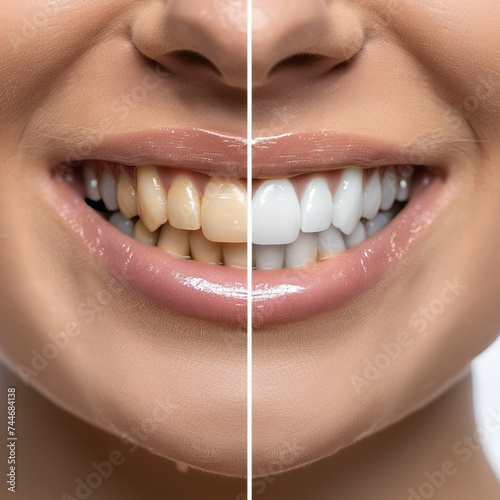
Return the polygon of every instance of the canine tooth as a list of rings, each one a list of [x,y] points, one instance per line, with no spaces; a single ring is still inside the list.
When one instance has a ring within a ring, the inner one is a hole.
[[[253,253],[255,257],[255,265],[258,270],[269,270],[280,269],[284,267],[285,259],[285,245],[254,245],[253,249]]]
[[[341,231],[332,225],[325,231],[319,233],[318,238],[318,248],[319,258],[323,259],[327,257],[333,253],[337,253],[345,250],[346,248],[343,235]]]
[[[220,243],[213,242],[206,239],[201,230],[200,230],[190,232],[189,239],[192,258],[197,261],[205,263],[216,264],[221,264],[222,260],[222,247]]]
[[[364,197],[362,213],[362,217],[367,219],[371,219],[376,216],[380,209],[382,198],[382,190],[380,176],[378,170],[373,173],[368,181],[364,191]]]
[[[333,209],[332,224],[339,229],[346,235],[351,234],[359,221],[362,212],[363,200],[363,170],[354,168],[348,168],[343,171],[340,183],[333,198]]]
[[[117,198],[117,189],[116,182],[111,173],[104,169],[101,179],[100,184],[100,188],[102,199],[106,207],[110,211],[115,211],[118,209]]]
[[[118,229],[129,236],[133,236],[134,230],[134,226],[133,222],[129,219],[125,217],[119,212],[114,212],[109,219],[109,222]]]
[[[212,178],[206,188],[202,199],[201,208],[201,225],[204,236],[211,241],[229,243],[246,243],[247,239],[247,194],[245,186],[239,181],[234,179],[228,179]]]
[[[168,220],[171,226],[179,229],[190,230],[195,230],[200,229],[201,225],[200,218],[200,207],[201,203],[199,194],[196,188],[190,179],[184,175],[179,175],[174,179],[168,192],[167,203],[167,208]]]
[[[398,184],[398,187],[396,195],[396,200],[400,202],[403,202],[408,200],[409,196],[410,184],[410,180],[408,179],[401,179]]]
[[[367,237],[366,230],[364,225],[360,220],[356,226],[353,232],[349,235],[345,236],[345,243],[347,248],[351,248],[358,245],[364,241]]]
[[[146,245],[155,246],[158,240],[159,230],[153,231],[155,232],[150,232],[143,223],[141,219],[138,219],[134,226],[134,232],[133,237],[139,242]]]
[[[85,166],[83,170],[86,197],[96,202],[100,201],[102,199],[99,187],[99,182],[96,173],[89,167]]]
[[[376,217],[369,221],[365,222],[367,237],[371,237],[382,229],[391,221],[393,216],[388,212],[380,212]]]
[[[390,168],[385,174],[382,181],[382,195],[381,210],[389,210],[392,206],[396,198],[397,189],[398,185],[398,180],[396,175],[394,171]]]
[[[330,226],[332,218],[333,202],[331,192],[325,179],[321,177],[314,177],[308,184],[301,199],[301,231],[309,233],[324,231]]]
[[[167,205],[166,207],[167,196],[155,166],[145,165],[137,167],[137,204],[138,212],[144,224],[152,233],[167,221]]]
[[[285,265],[287,268],[291,268],[305,265],[316,261],[318,254],[318,239],[317,234],[300,232],[298,238],[292,243],[285,246]]]
[[[130,219],[138,215],[135,190],[134,188],[123,171],[120,171],[118,176],[117,191],[117,201],[118,207],[123,216]]]
[[[259,187],[253,198],[252,203],[253,222],[252,226],[253,236],[253,240],[254,244],[269,245],[288,244],[294,242],[297,238],[299,234],[301,222],[300,211],[300,205],[296,195],[294,187],[288,179],[277,179],[275,180],[267,180]]]
[[[223,243],[222,246],[223,261],[226,266],[241,268],[247,268],[247,243]]]
[[[189,232],[187,231],[172,227],[169,223],[165,223],[161,228],[157,243],[157,247],[172,255],[183,258],[190,258]]]

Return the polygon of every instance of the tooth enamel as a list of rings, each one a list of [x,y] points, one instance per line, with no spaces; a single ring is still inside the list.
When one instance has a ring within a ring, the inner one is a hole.
[[[99,188],[99,182],[96,173],[89,167],[85,166],[83,169],[83,173],[85,189],[86,196],[87,198],[96,202],[100,201],[102,199],[101,194]]]
[[[267,180],[259,187],[253,198],[252,207],[253,225],[252,223],[253,241],[256,244],[267,245],[288,244],[294,242],[297,238],[299,234],[301,221],[300,212],[300,206],[293,186],[288,179],[278,179],[276,180]]]
[[[101,177],[100,186],[100,190],[103,201],[108,211],[115,211],[118,209],[117,198],[117,191],[116,182],[110,172],[104,170]]]
[[[285,245],[254,245],[253,253],[255,257],[255,265],[258,270],[267,270],[280,269],[284,267],[285,259]]]
[[[297,267],[309,264],[317,261],[318,251],[318,239],[317,234],[300,232],[298,238],[292,243],[285,246],[285,267],[290,268]]]
[[[199,194],[196,188],[190,179],[184,175],[180,175],[174,179],[168,192],[167,203],[167,208],[168,220],[171,226],[179,229],[190,230],[195,230],[200,229],[201,225],[200,218],[200,207],[201,203]]]
[[[247,243],[223,243],[222,246],[223,261],[224,265],[233,267],[242,268],[247,268]]]
[[[214,264],[221,264],[222,260],[222,245],[219,243],[213,242],[206,239],[201,230],[200,230],[190,232],[189,236],[191,255],[193,259],[199,262]]]
[[[133,237],[139,242],[146,245],[155,246],[158,240],[159,230],[153,231],[155,232],[150,232],[143,223],[141,219],[138,219],[134,226],[134,232]]]
[[[189,234],[187,231],[175,228],[168,223],[167,223],[162,226],[157,243],[157,247],[172,255],[183,258],[190,258]]]
[[[134,226],[133,222],[129,219],[124,217],[120,212],[114,212],[109,219],[109,222],[118,229],[129,236],[133,236]]]
[[[204,236],[211,241],[229,243],[246,243],[247,239],[247,194],[245,186],[239,180],[229,179],[212,178],[205,189],[201,205],[201,224]]]
[[[156,169],[154,166],[146,165],[137,167],[137,206],[139,214],[144,224],[152,233],[167,221],[167,196]]]
[[[347,248],[351,248],[363,242],[367,237],[366,230],[364,225],[360,220],[356,226],[354,230],[350,235],[346,235],[344,239],[345,239],[345,243]]]
[[[392,206],[396,198],[398,184],[398,180],[396,175],[392,168],[385,173],[382,182],[382,195],[381,210],[389,210]]]
[[[403,202],[408,200],[409,196],[410,183],[409,179],[400,179],[399,183],[396,196],[396,200],[400,202]]]
[[[379,212],[382,199],[382,190],[380,176],[378,170],[373,173],[368,181],[364,191],[364,196],[362,213],[361,217],[368,219],[372,219]]]
[[[327,257],[333,253],[338,253],[345,250],[346,248],[343,235],[341,231],[332,225],[325,231],[321,232],[318,236],[318,250],[319,258],[323,259]]]
[[[325,179],[321,177],[312,178],[308,184],[301,199],[301,231],[308,233],[320,232],[325,230],[330,226],[332,218],[333,202],[331,192]]]
[[[369,221],[365,222],[367,237],[371,237],[382,229],[392,220],[392,215],[388,212],[380,212],[376,217]]]
[[[359,221],[361,216],[363,200],[363,171],[360,169],[350,168],[343,171],[340,183],[333,198],[333,211],[332,224],[339,229],[345,234],[351,234]]]
[[[124,172],[120,171],[118,176],[117,191],[117,204],[121,213],[125,218],[130,219],[138,215],[135,190]]]

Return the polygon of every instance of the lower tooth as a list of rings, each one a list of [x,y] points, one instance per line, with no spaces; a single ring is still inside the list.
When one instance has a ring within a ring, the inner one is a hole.
[[[199,230],[190,232],[189,236],[191,256],[195,261],[212,264],[221,264],[222,260],[222,248],[221,244],[210,241],[206,239],[201,230]]]
[[[376,217],[369,221],[365,222],[367,237],[371,237],[372,236],[388,225],[392,218],[391,214],[388,212],[380,212]]]
[[[344,251],[346,248],[343,235],[341,231],[332,225],[329,229],[318,234],[318,248],[319,258],[323,259],[334,253],[338,253]]]
[[[254,245],[255,267],[260,270],[269,270],[280,269],[284,267],[285,259],[285,245]]]
[[[360,221],[356,226],[353,232],[349,235],[345,235],[345,243],[347,248],[351,248],[358,245],[363,242],[366,238],[366,232],[364,224]]]
[[[173,227],[168,223],[166,223],[161,228],[157,243],[157,247],[172,255],[183,258],[190,258],[190,254],[189,235],[187,231],[178,229]]]
[[[120,212],[115,212],[110,216],[109,221],[111,224],[124,233],[132,237],[134,233],[134,226],[133,222],[129,219],[125,218]]]
[[[153,231],[155,232],[150,232],[143,223],[141,219],[138,219],[135,224],[134,229],[134,238],[139,242],[146,245],[155,246],[158,240],[159,230]]]
[[[222,245],[223,261],[224,265],[233,267],[242,268],[247,268],[247,243],[226,243]]]
[[[318,238],[316,233],[305,233],[301,232],[296,240],[292,243],[285,246],[285,265],[287,268],[291,268],[305,265],[316,261],[318,252]]]

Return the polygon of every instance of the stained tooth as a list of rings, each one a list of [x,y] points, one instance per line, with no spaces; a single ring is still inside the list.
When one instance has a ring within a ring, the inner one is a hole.
[[[101,177],[100,186],[100,190],[103,201],[106,207],[110,211],[115,211],[118,209],[117,198],[117,191],[116,182],[111,173],[106,170],[104,170]]]
[[[253,253],[255,257],[255,265],[258,270],[267,270],[280,269],[284,267],[285,259],[285,245],[254,245],[253,249]]]
[[[353,232],[349,235],[345,236],[345,243],[347,248],[351,248],[358,245],[364,241],[367,237],[366,230],[364,225],[360,220],[356,226]]]
[[[331,225],[333,204],[331,192],[325,179],[320,177],[312,178],[308,184],[301,199],[301,230],[308,233],[324,231]]]
[[[239,180],[229,179],[212,178],[208,184],[204,193],[201,205],[201,224],[203,233],[208,240],[216,242],[235,243],[246,243],[247,239],[247,194],[245,186]]]
[[[363,200],[363,171],[360,169],[350,168],[343,171],[340,183],[333,198],[333,209],[332,224],[341,230],[346,235],[351,234],[359,221],[362,212]]]
[[[187,231],[172,227],[169,223],[165,223],[161,228],[157,243],[157,247],[172,255],[183,258],[190,258],[189,232]]]
[[[287,268],[291,268],[305,265],[316,261],[318,254],[318,238],[316,234],[312,233],[306,233],[300,232],[298,238],[292,243],[285,246],[285,265]]]
[[[201,203],[199,194],[196,188],[190,179],[184,175],[180,175],[174,179],[168,192],[167,203],[168,222],[175,228],[187,230],[195,230],[200,229],[201,225],[200,218],[200,207]]]
[[[398,187],[396,195],[396,200],[400,202],[403,202],[408,200],[409,196],[410,184],[410,180],[408,179],[401,179],[398,184]]]
[[[150,232],[143,223],[141,219],[138,219],[134,226],[134,232],[133,237],[139,242],[146,245],[155,246],[158,240],[159,230],[153,231],[155,232]]]
[[[297,238],[299,234],[301,222],[300,211],[300,205],[292,184],[288,179],[279,179],[275,180],[267,180],[259,187],[253,198],[252,203],[253,222],[252,226],[253,236],[253,240],[254,244],[269,245],[288,244],[294,242]]]
[[[365,225],[366,229],[367,237],[371,237],[382,229],[391,221],[393,216],[388,212],[380,212],[376,217],[371,220],[366,222]]]
[[[134,188],[123,171],[120,171],[118,176],[117,193],[117,201],[118,207],[123,216],[130,219],[138,215],[135,190]]]
[[[213,242],[206,239],[201,230],[200,230],[190,232],[189,236],[191,255],[194,260],[201,262],[213,264],[220,264],[222,261],[222,247],[220,243]]]
[[[382,195],[381,210],[389,210],[392,206],[396,198],[398,184],[398,180],[396,175],[392,168],[385,173],[382,182]]]
[[[364,191],[364,197],[362,213],[362,217],[367,219],[371,219],[375,217],[379,211],[382,199],[382,190],[380,176],[378,170],[373,173],[368,181]]]
[[[338,253],[345,250],[346,248],[344,240],[344,236],[340,230],[331,225],[326,231],[321,232],[318,236],[318,248],[319,258],[323,259],[327,257],[333,253]]]
[[[109,222],[114,226],[124,233],[130,236],[133,236],[134,230],[134,226],[133,222],[129,219],[125,217],[119,212],[114,212],[109,219]]]
[[[152,232],[157,229],[167,221],[167,196],[156,169],[154,166],[146,165],[137,167],[137,191],[136,195],[138,212],[145,226]]]
[[[85,166],[83,170],[86,197],[92,200],[97,202],[102,199],[101,194],[99,188],[99,182],[96,173],[89,167]]]
[[[223,261],[224,265],[233,267],[242,268],[247,268],[247,243],[224,243],[222,245]]]

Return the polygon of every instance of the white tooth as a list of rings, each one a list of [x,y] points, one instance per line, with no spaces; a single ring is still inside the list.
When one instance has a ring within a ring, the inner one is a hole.
[[[308,184],[301,199],[301,231],[309,233],[324,231],[330,226],[332,218],[333,202],[331,192],[325,179],[321,177],[312,178]]]
[[[363,200],[363,171],[360,169],[350,168],[343,171],[340,183],[333,198],[333,209],[332,224],[339,229],[345,234],[351,234],[359,221],[361,216]]]
[[[114,226],[124,233],[130,236],[133,236],[134,230],[134,224],[132,220],[125,218],[120,212],[116,212],[109,217],[109,222]]]
[[[402,202],[407,201],[409,197],[410,183],[409,179],[401,179],[399,182],[396,196],[396,200],[400,202]]]
[[[150,232],[154,232],[162,225],[166,223],[168,219],[167,212],[167,194],[164,188],[157,170],[154,166],[148,165],[142,165],[137,168],[136,178],[137,190],[136,189],[137,206],[139,214],[144,224]]]
[[[84,167],[83,171],[86,197],[92,200],[97,202],[102,199],[101,194],[99,188],[99,182],[97,176],[93,170],[88,167]]]
[[[285,267],[290,268],[301,266],[317,261],[318,249],[318,238],[316,233],[306,233],[300,232],[298,238],[292,243],[285,246]]]
[[[371,237],[385,227],[392,219],[392,215],[388,212],[380,212],[376,217],[369,221],[365,222],[367,237]]]
[[[331,254],[340,252],[346,249],[344,238],[342,232],[338,229],[332,225],[325,231],[321,232],[318,236],[318,250],[320,259],[323,259],[327,257]]]
[[[345,243],[347,248],[351,248],[363,242],[367,237],[365,228],[364,224],[360,221],[356,226],[353,232],[349,235],[345,236]]]
[[[284,267],[285,257],[285,245],[254,245],[253,252],[255,259],[256,268],[262,270],[267,270],[280,269]]]
[[[104,169],[101,179],[100,184],[100,189],[103,201],[106,207],[110,211],[115,211],[118,209],[117,198],[117,189],[116,182],[111,173]]]
[[[364,193],[364,197],[362,213],[362,217],[367,219],[371,219],[375,217],[379,211],[382,199],[382,190],[380,176],[378,170],[372,174],[365,188]]]
[[[394,171],[390,168],[385,174],[382,181],[382,195],[381,210],[389,210],[392,206],[396,198],[397,189],[398,185],[398,180],[396,175]]]
[[[253,234],[253,243],[264,245],[275,245],[291,243],[297,239],[300,229],[300,205],[292,184],[288,179],[279,179],[275,180],[267,180],[259,187],[252,201],[253,222],[252,226]]]

